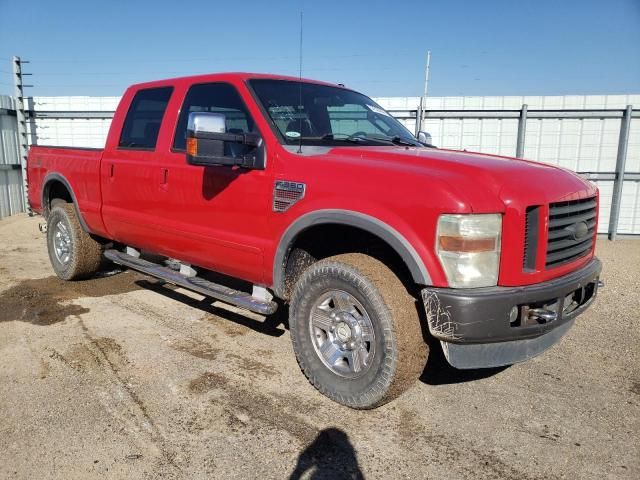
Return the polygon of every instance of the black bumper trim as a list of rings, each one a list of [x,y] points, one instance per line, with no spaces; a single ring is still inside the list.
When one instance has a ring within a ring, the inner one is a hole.
[[[539,337],[510,341],[479,344],[463,344],[441,341],[443,351],[448,362],[455,368],[462,369],[493,368],[512,364],[528,360],[542,353],[558,342],[573,325],[574,319]]]
[[[518,287],[490,287],[471,289],[457,289],[429,287],[422,290],[422,297],[431,334],[442,341],[460,344],[481,344],[514,341],[539,337],[548,333],[563,325],[568,324],[590,306],[596,296],[599,277],[602,267],[601,262],[594,257],[589,263],[580,269],[565,276],[542,283]],[[550,304],[557,302],[557,318],[550,322],[532,325],[512,326],[509,319],[509,313],[514,306],[537,304]],[[564,312],[562,307],[565,296],[587,286],[589,293],[578,307],[569,312]]]

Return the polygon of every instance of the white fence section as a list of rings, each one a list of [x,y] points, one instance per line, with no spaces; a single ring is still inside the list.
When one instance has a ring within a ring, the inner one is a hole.
[[[44,145],[86,147],[103,148],[105,143],[113,113],[117,107],[120,97],[101,97],[73,96],[71,97],[35,97],[28,102],[30,110],[36,112],[42,112],[42,116],[37,116],[35,120],[30,122],[31,134],[35,133],[37,144]]]
[[[640,106],[640,95],[599,95],[595,96],[521,96],[499,97],[431,97],[427,99],[423,129],[432,134],[434,144],[440,147],[512,156],[516,154],[519,118],[513,114],[527,104],[529,111],[545,111],[622,110],[628,105]],[[613,192],[621,118],[599,118],[595,115],[584,118],[527,118],[524,139],[524,158],[558,165],[599,178],[595,180],[601,191],[600,232],[607,233]],[[74,97],[37,97],[27,100],[29,137],[34,144],[87,147],[103,147],[113,114],[120,97]],[[631,121],[625,171],[629,174],[623,186],[617,233],[640,235],[640,121],[634,111],[635,119]],[[20,195],[15,193],[20,190],[20,171],[0,166],[0,217],[16,212],[15,206],[22,210],[24,206]],[[414,132],[419,97],[387,97],[375,99]],[[15,149],[16,135],[9,124],[16,119],[0,111],[0,126],[2,132],[0,165],[13,163],[7,159]],[[475,111],[493,113],[495,118],[467,118],[462,114]],[[8,207],[10,197],[14,206]]]
[[[545,111],[622,110],[628,105],[640,106],[640,95],[595,95],[591,96],[516,96],[494,97],[429,97],[426,103],[427,115],[423,122],[423,129],[431,134],[434,142],[438,147],[510,156],[515,156],[519,118],[456,118],[444,114],[449,112],[484,111],[506,112],[520,110],[525,103],[529,110]],[[527,118],[523,158],[561,166],[581,173],[608,174],[611,178],[615,173],[621,122],[621,118]],[[636,180],[624,181],[622,192],[617,234],[640,234],[640,182]],[[420,101],[420,97],[388,97],[375,99],[378,103],[397,117],[410,131],[415,132],[417,106]],[[628,142],[625,171],[640,176],[640,118],[631,122]],[[600,190],[601,198],[599,232],[606,233],[608,229],[614,182],[613,178],[606,180],[595,180]]]
[[[620,119],[611,118],[561,119],[537,119],[527,118],[524,157],[531,160],[559,165],[576,171],[591,172],[614,172],[620,128]],[[625,109],[628,104],[640,109],[640,95],[590,95],[586,96],[515,96],[493,97],[428,97],[426,111],[491,111],[520,110],[525,103],[529,110],[541,110],[558,111]],[[493,119],[453,118],[431,118],[427,115],[422,129],[431,133],[435,145],[446,148],[512,156],[516,153],[518,118]],[[415,111],[420,101],[419,97],[386,97],[375,99],[379,104],[399,118],[411,131],[415,132]],[[627,156],[627,171],[640,172],[640,121],[634,121],[631,125]],[[413,118],[407,118],[413,110]]]

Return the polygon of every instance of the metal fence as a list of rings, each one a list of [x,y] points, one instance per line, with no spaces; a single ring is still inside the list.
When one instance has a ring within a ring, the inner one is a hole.
[[[640,118],[640,110],[634,110],[632,104],[623,109],[539,110],[530,110],[527,104],[523,104],[519,110],[428,110],[422,113],[422,122],[418,121],[419,110],[390,110],[391,114],[407,126],[417,131],[421,123],[428,132],[432,127],[439,133],[439,126],[432,121],[440,122],[450,120],[457,122],[457,127],[462,130],[464,126],[464,120],[477,120],[476,125],[481,125],[483,120],[495,120],[506,123],[507,136],[515,137],[515,145],[510,145],[512,152],[485,151],[479,144],[465,145],[461,131],[449,147],[462,150],[468,149],[485,153],[500,153],[521,158],[536,159],[535,149],[539,144],[541,126],[539,121],[535,126],[537,134],[527,136],[527,130],[534,121],[549,120],[565,121],[574,120],[582,123],[586,120],[594,120],[601,123],[613,119],[617,120],[618,135],[615,154],[605,161],[605,168],[596,163],[596,168],[581,168],[580,157],[568,167],[597,184],[601,190],[600,233],[608,233],[610,239],[614,239],[617,233],[640,234],[640,158],[634,158],[634,162],[629,164],[636,168],[632,171],[627,165],[632,118]],[[435,143],[441,146],[447,142],[441,134],[434,135]],[[625,222],[621,229],[619,224],[623,203],[626,209]],[[640,129],[635,130],[634,148],[640,138]],[[602,146],[592,142],[591,150],[599,150]],[[527,152],[528,140],[535,144]],[[579,150],[580,141],[574,143],[575,151]],[[559,138],[557,143],[559,151],[563,139]],[[633,151],[637,156],[637,148]],[[628,194],[623,197],[624,190]]]
[[[25,204],[22,183],[22,167],[19,154],[19,139],[14,99],[7,96],[0,96],[0,218],[25,211]]]
[[[520,157],[564,166],[580,173],[598,184],[601,192],[600,233],[608,233],[613,238],[617,234],[640,234],[640,121],[640,112],[625,104],[632,102],[640,103],[640,95],[619,96],[541,97],[429,97],[423,119],[423,129],[431,132],[435,144],[440,147]],[[118,97],[35,97],[26,101],[26,129],[29,143],[95,147],[103,146]],[[11,172],[11,178],[0,175],[0,217],[23,210],[25,205],[20,194],[20,174],[17,130],[10,126],[17,121],[11,107],[0,110],[0,121],[3,126],[1,172]],[[375,99],[411,130],[415,131],[419,99],[415,97],[391,97]]]

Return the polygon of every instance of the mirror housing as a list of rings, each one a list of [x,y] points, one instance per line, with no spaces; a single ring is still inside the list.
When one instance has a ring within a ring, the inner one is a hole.
[[[237,166],[252,169],[264,169],[266,165],[266,158],[263,139],[257,133],[226,133],[226,118],[225,114],[206,112],[191,112],[188,117],[186,147],[187,163],[200,166]],[[228,152],[234,145],[239,150],[234,154]],[[242,149],[241,145],[248,147]]]
[[[429,146],[433,146],[432,142],[432,138],[431,134],[425,131],[419,131],[417,137],[418,141],[423,144]]]

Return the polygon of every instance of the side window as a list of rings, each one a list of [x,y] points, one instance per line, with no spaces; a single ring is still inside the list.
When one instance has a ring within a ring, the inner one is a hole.
[[[122,129],[119,143],[119,147],[137,149],[154,149],[156,145],[158,135],[163,117],[165,111],[173,89],[172,87],[163,87],[150,89],[141,90],[136,93],[131,103]]]
[[[174,150],[185,150],[186,138],[186,131],[189,113],[194,112],[209,112],[225,114],[226,120],[226,133],[247,133],[255,131],[255,125],[236,89],[232,85],[223,83],[193,85],[189,90],[184,101],[177,124],[173,146]],[[229,154],[236,156],[236,149],[238,155],[243,153],[244,146],[233,146],[234,151]]]

